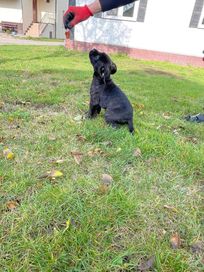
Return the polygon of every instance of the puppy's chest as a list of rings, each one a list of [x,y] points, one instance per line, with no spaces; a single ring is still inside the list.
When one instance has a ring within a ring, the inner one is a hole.
[[[92,104],[99,104],[101,99],[100,100],[101,94],[102,94],[104,90],[104,86],[103,85],[95,84],[95,82],[93,82],[91,86],[90,92],[91,100]]]

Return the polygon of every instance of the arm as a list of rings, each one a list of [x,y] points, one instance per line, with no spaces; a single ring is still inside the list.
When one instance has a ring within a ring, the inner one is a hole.
[[[130,3],[134,2],[136,0],[111,0],[113,1],[107,0],[99,0],[95,2],[100,2],[101,9],[103,12],[106,11],[122,6],[123,6]]]
[[[95,0],[95,1],[88,5],[77,7],[79,6],[70,6],[66,12],[65,13],[63,18],[65,29],[69,28],[70,29],[80,22],[81,22],[87,19],[97,13],[101,11],[107,11],[133,2],[136,0]],[[74,19],[70,21],[70,13],[74,14]]]

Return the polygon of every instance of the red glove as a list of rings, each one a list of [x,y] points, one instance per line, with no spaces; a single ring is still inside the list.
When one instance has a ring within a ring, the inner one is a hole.
[[[90,10],[87,5],[81,7],[77,6],[70,6],[63,16],[63,20],[65,29],[69,28],[70,29],[80,22],[85,20],[89,18],[91,16],[93,16],[92,12]]]

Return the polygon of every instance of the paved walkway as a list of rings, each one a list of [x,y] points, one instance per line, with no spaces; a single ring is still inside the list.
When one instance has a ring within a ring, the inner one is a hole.
[[[29,40],[19,39],[16,37],[12,37],[11,35],[3,34],[5,33],[0,33],[0,45],[37,45],[54,46],[64,46],[65,44],[64,42],[48,41],[50,42],[44,41],[39,41]]]

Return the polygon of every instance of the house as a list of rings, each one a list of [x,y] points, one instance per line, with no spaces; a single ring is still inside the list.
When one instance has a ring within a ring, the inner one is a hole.
[[[99,14],[84,22],[76,26],[72,32],[71,41],[67,40],[66,44],[67,48],[73,48],[83,50],[87,50],[95,46],[102,49],[102,50],[124,52],[134,57],[138,58],[156,60],[163,60],[172,61],[178,63],[193,64],[204,67],[203,57],[204,43],[204,0],[140,0],[131,4],[103,13]],[[92,1],[77,0],[75,1],[70,1],[70,4],[81,5],[87,4]]]
[[[41,37],[39,36],[54,38],[64,38],[63,15],[68,5],[68,0],[0,0],[0,23],[3,29],[7,29],[14,30],[19,34],[36,37]]]

